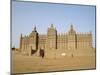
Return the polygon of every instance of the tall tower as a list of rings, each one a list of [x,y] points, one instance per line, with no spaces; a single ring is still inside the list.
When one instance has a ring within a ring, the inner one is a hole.
[[[89,45],[92,49],[93,48],[92,43],[92,33],[91,30],[89,36],[90,34],[89,38],[90,36]]]
[[[46,40],[47,44],[47,48],[50,49],[56,49],[57,47],[57,32],[56,27],[55,29],[52,23],[50,28],[48,28],[47,35],[47,42]]]
[[[20,52],[22,48],[22,35],[21,33],[20,40]]]
[[[29,37],[30,37],[29,42],[30,45],[32,49],[37,50],[38,48],[38,34],[36,28],[36,26],[35,26]]]
[[[77,45],[76,44],[76,33],[73,27],[73,26],[72,24],[68,33],[68,49],[76,49]]]

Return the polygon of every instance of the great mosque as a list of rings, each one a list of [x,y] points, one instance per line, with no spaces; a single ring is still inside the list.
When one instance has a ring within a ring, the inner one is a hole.
[[[20,47],[19,49],[22,54],[32,56],[32,55],[35,56],[50,57],[59,57],[68,55],[72,56],[77,55],[85,55],[87,54],[88,55],[92,53],[90,52],[94,50],[91,49],[93,49],[92,42],[92,34],[91,32],[83,33],[77,33],[74,28],[73,25],[71,25],[69,31],[64,34],[57,34],[57,30],[56,29],[53,25],[52,23],[51,25],[47,30],[47,34],[42,35],[38,33],[36,27],[34,27],[32,31],[28,36],[23,36],[21,33],[20,42]]]

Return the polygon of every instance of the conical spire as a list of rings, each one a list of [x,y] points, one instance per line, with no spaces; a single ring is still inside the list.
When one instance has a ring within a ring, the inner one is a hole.
[[[20,36],[22,39],[22,32]]]
[[[53,24],[51,24],[51,28],[54,28]]]
[[[74,31],[73,25],[71,23],[71,27],[70,30],[73,31]]]
[[[72,24],[71,24],[69,33],[72,34],[76,33],[74,29]]]
[[[34,26],[34,31],[36,31],[36,26]]]
[[[33,31],[36,31],[36,26],[33,26]]]

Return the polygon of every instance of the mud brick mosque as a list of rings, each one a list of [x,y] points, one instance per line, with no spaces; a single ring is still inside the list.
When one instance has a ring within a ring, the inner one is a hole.
[[[57,34],[57,30],[56,29],[53,25],[52,23],[51,25],[47,30],[47,34],[42,35],[37,32],[36,27],[34,27],[32,31],[28,36],[23,36],[21,33],[20,40],[20,49],[19,47],[20,52],[24,55],[33,56],[50,57],[56,58],[58,57],[73,56],[91,55],[95,54],[94,53],[94,49],[92,45],[93,45],[92,42],[92,34],[91,32],[83,33],[77,33],[74,28],[73,25],[71,25],[69,31],[64,34],[60,33],[62,34]]]

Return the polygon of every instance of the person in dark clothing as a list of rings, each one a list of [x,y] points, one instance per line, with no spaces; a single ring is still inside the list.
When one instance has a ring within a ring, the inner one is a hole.
[[[40,57],[44,58],[44,50],[42,49],[40,49]]]

